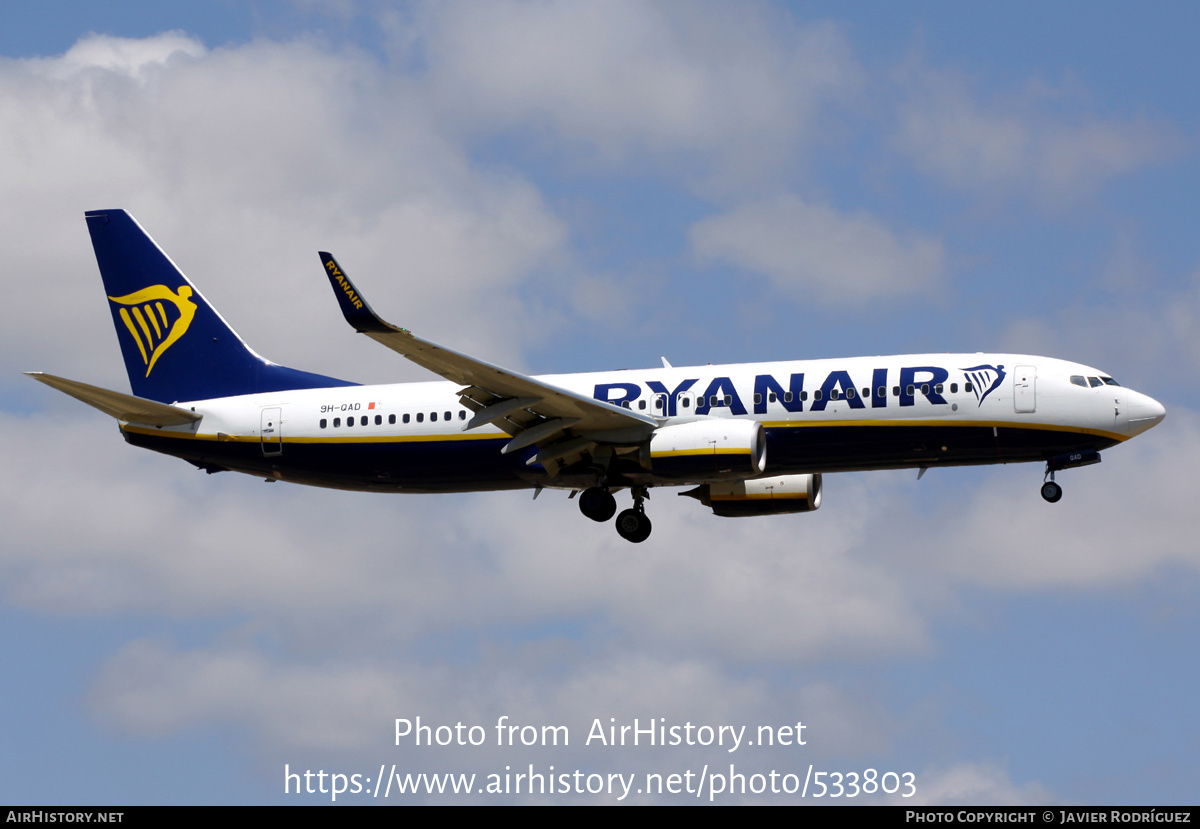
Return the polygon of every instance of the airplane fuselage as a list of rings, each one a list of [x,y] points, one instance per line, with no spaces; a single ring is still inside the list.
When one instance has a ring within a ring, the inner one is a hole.
[[[761,422],[766,438],[765,475],[1041,461],[1067,452],[1105,449],[1157,423],[1150,398],[1115,384],[1109,376],[1086,366],[1045,357],[1005,354],[927,354],[653,369],[542,376],[538,380],[654,417],[664,426],[705,421],[719,429],[721,420]],[[123,424],[128,442],[189,460],[213,470],[228,469],[294,482],[349,489],[404,492],[471,491],[543,486],[587,487],[594,477],[549,476],[541,464],[528,464],[536,447],[501,455],[511,436],[492,425],[462,431],[473,412],[461,405],[455,382],[429,382],[293,390],[176,403],[203,416],[188,426],[160,428]],[[683,485],[715,479],[701,472],[692,478],[656,474],[654,460],[633,456],[615,466],[610,485]]]

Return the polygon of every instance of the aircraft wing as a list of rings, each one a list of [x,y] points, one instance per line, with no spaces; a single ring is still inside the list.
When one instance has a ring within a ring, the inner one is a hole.
[[[192,411],[146,399],[39,372],[26,372],[28,376],[84,402],[121,421],[161,426],[181,425],[200,420],[202,416]]]
[[[464,431],[491,423],[514,437],[503,449],[505,453],[537,443],[541,452],[530,462],[554,462],[566,459],[600,443],[621,444],[640,443],[658,426],[656,419],[536,379],[440,346],[384,321],[373,311],[329,252],[319,254],[345,319],[352,327],[421,366],[465,387],[459,393],[461,403],[476,414],[464,425]]]

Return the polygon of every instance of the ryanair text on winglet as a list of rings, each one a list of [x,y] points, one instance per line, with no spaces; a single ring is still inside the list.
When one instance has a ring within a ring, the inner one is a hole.
[[[327,268],[346,294],[348,299],[356,309],[363,309],[363,304],[356,292],[340,271],[334,261],[331,260],[326,263]]]

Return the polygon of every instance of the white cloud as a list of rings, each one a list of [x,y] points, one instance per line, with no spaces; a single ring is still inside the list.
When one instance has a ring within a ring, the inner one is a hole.
[[[1150,432],[1104,452],[1101,466],[1061,472],[1057,477],[1065,492],[1060,504],[1046,505],[1036,493],[1040,470],[1031,464],[1025,467],[1033,473],[1019,489],[1013,489],[1012,481],[997,477],[987,482],[960,513],[946,516],[942,524],[947,537],[970,539],[970,556],[950,546],[941,550],[943,571],[965,581],[975,581],[993,588],[1043,589],[1052,587],[1115,588],[1177,567],[1200,572],[1200,553],[1192,538],[1189,502],[1194,469],[1200,457],[1200,422],[1193,413],[1177,407],[1169,411],[1167,420]],[[1009,528],[1003,532],[990,531],[999,526]]]
[[[23,62],[32,71],[61,81],[83,72],[94,69],[129,77],[138,80],[146,80],[150,72],[174,59],[201,58],[208,52],[202,43],[180,31],[173,31],[151,38],[128,38],[94,35],[82,38],[61,57],[32,59]]]
[[[450,4],[427,6],[419,17],[421,53],[443,109],[469,127],[526,129],[542,127],[555,133],[552,146],[574,147],[608,162],[623,162],[648,151],[660,166],[672,167],[678,154],[705,161],[695,176],[735,179],[743,172],[756,177],[781,164],[788,166],[797,146],[811,140],[827,103],[856,92],[862,73],[840,31],[832,23],[798,24],[787,15],[760,5],[699,3],[652,4],[620,2]]]
[[[329,52],[310,42],[277,43],[263,40],[213,51],[175,32],[138,41],[91,35],[62,57],[0,62],[0,151],[8,161],[0,170],[0,186],[12,196],[0,210],[11,270],[37,276],[37,307],[51,310],[58,330],[79,332],[75,338],[44,337],[47,310],[30,314],[28,306],[6,306],[0,342],[13,357],[39,342],[37,365],[101,382],[118,375],[100,297],[82,211],[123,206],[135,215],[259,352],[282,363],[355,379],[432,378],[384,349],[355,341],[336,314],[315,251],[332,248],[380,312],[410,323],[417,318],[430,336],[456,334],[455,345],[510,364],[520,362],[521,345],[553,333],[531,325],[514,293],[523,279],[562,255],[565,227],[545,206],[538,191],[516,174],[476,168],[459,146],[441,137],[418,90],[362,54]],[[80,351],[84,339],[109,346]]]
[[[164,738],[217,724],[253,737],[269,780],[278,780],[283,763],[302,768],[309,762],[367,770],[395,762],[402,772],[464,771],[485,774],[535,765],[534,769],[628,774],[698,772],[702,763],[722,774],[732,765],[746,775],[774,770],[793,773],[804,763],[840,756],[891,751],[893,736],[865,695],[825,683],[796,682],[781,690],[759,678],[733,675],[711,661],[650,657],[639,653],[583,651],[576,645],[545,640],[519,648],[503,648],[470,665],[430,664],[399,654],[377,652],[368,659],[279,660],[236,641],[187,650],[159,640],[138,640],[129,644],[105,664],[89,695],[90,707],[106,726],[125,734]],[[665,745],[642,734],[636,747],[628,730],[623,744],[609,744],[610,727],[632,726],[636,718],[640,727],[730,726],[741,731],[736,749],[725,732],[722,744],[704,746],[694,741]],[[469,747],[417,745],[413,734],[394,737],[397,717],[435,729],[440,725],[480,726],[481,744]],[[566,727],[566,742],[546,746],[499,743],[496,724]],[[760,802],[765,798],[725,791],[715,802]],[[760,725],[788,744],[765,744]],[[632,792],[634,802],[662,802],[662,798]],[[611,798],[583,797],[584,802],[609,802]]]
[[[262,483],[249,476],[208,476],[178,461],[133,451],[116,440],[105,417],[64,399],[64,407],[79,407],[79,422],[43,416],[0,418],[0,455],[9,474],[0,484],[9,530],[0,562],[9,602],[54,612],[106,613],[136,611],[190,616],[222,611],[265,613],[291,635],[334,641],[363,627],[385,640],[412,643],[420,634],[554,623],[597,624],[642,648],[700,655],[720,653],[735,661],[809,658],[837,649],[841,654],[924,647],[924,622],[894,581],[848,554],[859,536],[840,533],[816,544],[795,539],[795,531],[821,538],[840,517],[830,513],[746,522],[717,518],[692,500],[657,492],[652,504],[657,533],[637,549],[620,540],[610,527],[591,524],[559,493],[547,493],[535,503],[519,492],[462,496],[376,496]],[[850,480],[844,510],[866,509]],[[73,520],[55,520],[65,504]]]
[[[1156,329],[1154,322],[1159,319],[1166,323],[1163,327],[1170,338],[1172,350],[1195,371],[1200,369],[1200,337],[1196,336],[1200,329],[1200,272],[1193,274],[1189,288],[1167,302],[1159,314],[1153,314],[1137,321],[1147,326],[1138,330],[1139,337],[1145,337]],[[1173,370],[1179,361],[1168,357],[1161,363]],[[1159,354],[1160,359],[1166,355]]]
[[[1053,94],[1035,87],[1016,92],[1003,101],[981,102],[969,83],[957,73],[912,63],[899,74],[895,145],[914,160],[919,169],[953,187],[989,195],[1027,194],[1048,203],[1078,203],[1109,179],[1165,159],[1180,145],[1179,137],[1170,127],[1141,118],[1114,119],[1085,113],[1073,117],[1064,113],[1072,108],[1062,100],[1070,93]]]
[[[725,214],[697,222],[690,231],[693,248],[701,258],[719,260],[765,273],[785,293],[835,302],[859,302],[882,296],[930,290],[942,283],[946,257],[941,242],[915,234],[898,234],[867,213],[845,214],[825,205],[812,205],[790,195],[741,206]]]
[[[1192,403],[1192,388],[1179,382],[1181,367],[1194,372],[1200,371],[1200,274],[1196,272],[1172,290],[1163,290],[1144,276],[1157,268],[1150,260],[1131,258],[1119,249],[1109,272],[1120,269],[1112,281],[1123,279],[1123,274],[1137,274],[1125,284],[1082,292],[1074,302],[1047,306],[1040,314],[1011,319],[997,344],[998,349],[1012,352],[1050,354],[1096,366],[1126,385],[1160,398]]]
[[[1116,586],[1159,574],[1169,567],[1200,568],[1185,521],[1188,480],[1200,447],[1200,426],[1187,411],[1172,411],[1165,425],[1105,454],[1105,464],[1060,475],[1067,493],[1060,505],[1048,506],[1037,496],[1040,468],[1023,464],[1020,475],[991,475],[978,490],[961,492],[928,521],[970,546],[926,544],[920,535],[894,533],[927,495],[905,475],[830,476],[823,509],[813,515],[737,520],[717,518],[693,501],[658,490],[649,505],[656,527],[650,540],[636,548],[621,541],[609,527],[588,523],[560,493],[546,493],[535,503],[517,492],[463,496],[378,496],[261,483],[249,476],[207,476],[183,463],[125,447],[101,414],[81,410],[82,424],[47,415],[2,418],[3,518],[8,529],[0,563],[8,602],[45,611],[79,613],[150,612],[185,617],[232,611],[263,615],[280,634],[319,647],[370,630],[362,648],[389,641],[409,646],[426,636],[568,624],[645,652],[720,658],[734,664],[926,651],[931,621],[954,608],[954,596],[964,584],[1006,589]],[[995,526],[1017,526],[1034,543],[1019,542]],[[1154,488],[1124,485],[1124,481],[1154,481]]]

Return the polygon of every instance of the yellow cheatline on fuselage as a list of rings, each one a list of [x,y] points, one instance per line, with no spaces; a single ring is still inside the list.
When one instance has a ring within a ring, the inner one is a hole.
[[[119,315],[132,336],[147,367],[147,378],[160,356],[186,332],[198,308],[190,298],[193,292],[191,286],[183,285],[176,292],[163,285],[154,285],[121,297],[108,296],[109,300],[120,305]],[[164,301],[172,303],[179,313],[178,317],[168,329],[168,318],[163,305]]]

